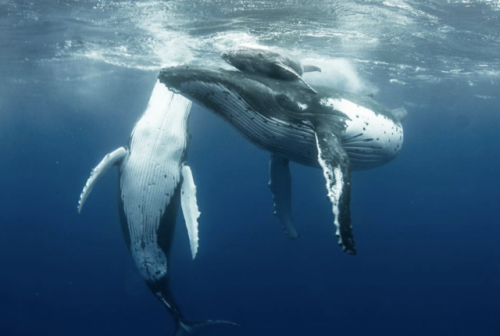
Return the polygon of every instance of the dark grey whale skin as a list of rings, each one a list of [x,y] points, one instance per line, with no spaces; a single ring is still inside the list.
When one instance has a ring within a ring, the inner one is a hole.
[[[281,52],[257,48],[247,47],[237,47],[239,48],[222,51],[221,58],[236,68],[243,72],[251,74],[257,74],[273,78],[291,81],[299,79],[305,72],[321,71],[321,68],[311,65],[302,65],[300,61],[294,59]]]
[[[324,99],[347,99],[357,104],[368,108],[398,123],[398,121],[389,109],[367,96],[358,95],[324,87],[315,87],[317,94],[313,93],[298,82],[285,81],[268,77],[221,69],[208,69],[200,67],[183,66],[162,69],[159,75],[159,80],[172,90],[177,92],[189,99],[211,110],[224,119],[257,146],[271,152],[277,153],[290,160],[298,163],[319,168],[315,137],[314,126],[319,124],[326,125],[329,130],[344,140],[345,121],[349,119],[345,114],[321,103]],[[245,125],[238,125],[234,121],[239,111],[231,106],[230,101],[226,103],[214,101],[210,96],[216,89],[194,90],[188,83],[200,82],[212,85],[223,86],[228,96],[235,94],[245,101],[247,108],[266,119],[270,127],[277,118],[286,127],[281,129],[268,127],[269,134],[264,135],[269,139],[258,139],[251,135]],[[271,141],[280,133],[289,144],[284,149]],[[298,103],[308,108],[302,109]]]
[[[320,88],[316,94],[300,85],[287,81],[233,71],[208,69],[197,67],[181,66],[161,70],[158,79],[171,90],[211,110],[223,118],[256,145],[270,152],[299,163],[315,167],[322,166],[327,183],[329,198],[334,206],[335,222],[339,244],[345,252],[352,255],[357,254],[352,231],[350,212],[350,193],[351,167],[349,158],[340,141],[342,133],[346,127],[345,121],[348,117],[343,113],[323,104],[320,100],[332,97],[331,89]],[[321,153],[312,149],[322,147]],[[338,175],[334,174],[335,169],[342,172]]]
[[[318,94],[312,93],[300,83],[280,80],[257,75],[248,74],[237,71],[220,70],[212,70],[199,67],[181,66],[182,67],[167,68],[160,70],[159,80],[172,90],[201,105],[213,111],[234,126],[258,146],[270,151],[275,151],[272,144],[265,144],[249,135],[246,129],[238,128],[232,121],[237,111],[231,109],[229,105],[225,106],[212,100],[204,91],[191,90],[188,86],[190,82],[201,82],[225,87],[228,94],[233,93],[241,97],[252,111],[268,119],[277,119],[287,124],[291,130],[290,132],[295,132],[294,128],[306,133],[307,138],[314,142],[314,132],[311,122],[317,119],[329,124],[336,133],[341,133],[345,126],[346,115],[320,104],[320,100],[331,96],[331,89],[319,88]],[[283,155],[293,161],[312,166],[318,167],[316,153],[312,153],[308,158],[298,154],[296,158]],[[309,107],[304,110],[300,109],[298,103],[304,104]]]
[[[333,206],[339,244],[346,253],[353,255],[357,253],[352,232],[350,209],[351,179],[352,162],[359,163],[359,156],[365,155],[362,150],[352,148],[352,141],[364,134],[347,134],[347,121],[352,121],[348,115],[336,109],[328,102],[334,100],[341,101],[348,100],[356,106],[371,110],[377,116],[383,116],[396,125],[399,121],[389,109],[368,97],[340,91],[331,88],[315,87],[315,93],[297,81],[289,81],[252,73],[219,69],[210,69],[185,65],[161,69],[158,79],[170,89],[205,107],[220,116],[258,147],[291,161],[314,167],[322,168],[327,183],[328,197]],[[382,155],[374,166],[381,165],[393,159],[393,155],[386,157]],[[373,139],[362,140],[368,147]],[[365,169],[358,164],[359,169]]]

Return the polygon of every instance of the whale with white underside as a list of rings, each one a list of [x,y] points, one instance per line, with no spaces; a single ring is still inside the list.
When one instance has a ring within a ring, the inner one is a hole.
[[[275,213],[280,219],[287,234],[293,238],[299,237],[291,216],[291,181],[288,163],[290,161],[323,169],[328,195],[335,218],[336,234],[344,251],[350,254],[357,254],[352,233],[350,210],[350,191],[351,171],[378,167],[394,159],[400,152],[403,142],[403,130],[400,120],[387,108],[368,97],[321,87],[315,87],[316,94],[299,83],[240,72],[220,69],[216,70],[189,66],[180,66],[162,69],[159,78],[168,88],[205,107],[220,116],[256,145],[272,153],[270,167],[270,184],[275,204]]]
[[[134,128],[130,138],[129,148],[122,147],[105,156],[92,172],[81,194],[78,206],[79,214],[91,191],[99,179],[114,166],[119,167],[120,213],[122,229],[127,246],[142,276],[149,288],[175,319],[176,325],[176,335],[186,335],[213,324],[233,324],[225,321],[210,321],[195,323],[187,321],[183,316],[173,296],[170,284],[169,257],[174,233],[177,211],[181,205],[188,232],[193,260],[198,252],[198,220],[199,214],[196,197],[196,188],[190,167],[185,164],[188,141],[187,124],[192,104],[189,100],[168,90],[164,85],[157,82],[151,96],[147,109]]]

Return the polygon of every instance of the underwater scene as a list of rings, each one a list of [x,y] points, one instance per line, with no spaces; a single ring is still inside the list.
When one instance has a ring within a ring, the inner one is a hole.
[[[103,335],[356,335],[413,336],[500,335],[500,107],[500,0],[75,0],[0,0],[0,317],[0,335],[98,336]]]

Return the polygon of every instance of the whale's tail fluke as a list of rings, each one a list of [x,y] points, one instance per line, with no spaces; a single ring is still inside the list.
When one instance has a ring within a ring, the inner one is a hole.
[[[239,327],[239,325],[235,323],[227,321],[219,320],[211,320],[200,322],[191,322],[176,320],[176,331],[174,336],[182,336],[197,335],[207,330],[214,330],[222,327],[231,326],[235,326]]]
[[[181,336],[198,335],[208,330],[214,330],[228,326],[240,326],[237,324],[232,322],[221,320],[211,320],[196,322],[192,322],[185,319],[180,309],[177,305],[172,294],[170,284],[170,280],[168,276],[166,276],[154,283],[146,283],[150,289],[171,315],[175,322],[175,329],[174,336]]]

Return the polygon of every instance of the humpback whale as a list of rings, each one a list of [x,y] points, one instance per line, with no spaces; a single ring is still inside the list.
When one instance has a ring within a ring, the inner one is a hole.
[[[298,61],[287,56],[282,53],[276,52],[266,48],[245,46],[240,46],[236,48],[222,51],[221,58],[241,71],[252,74],[258,74],[278,79],[291,81],[298,80],[302,82],[314,93],[317,92],[301,78],[304,72],[312,72],[317,71],[321,72],[321,68],[311,65],[303,65]]]
[[[170,89],[216,113],[234,127],[244,136],[257,146],[272,153],[270,165],[270,185],[274,200],[275,213],[281,221],[286,233],[292,238],[298,237],[291,215],[291,181],[289,169],[289,161],[322,169],[326,182],[327,196],[332,205],[338,242],[344,251],[353,256],[357,252],[352,233],[350,209],[351,171],[378,167],[394,159],[400,152],[403,142],[403,130],[400,120],[387,108],[369,97],[322,87],[315,87],[316,94],[296,81],[286,81],[259,74],[221,69],[217,70],[185,65],[161,69],[158,79]]]
[[[176,335],[190,334],[197,330],[213,324],[234,324],[226,321],[210,321],[195,323],[187,321],[183,316],[172,294],[170,283],[169,258],[174,233],[177,211],[181,205],[189,236],[191,252],[194,260],[198,250],[198,219],[200,215],[196,198],[196,188],[190,167],[186,163],[186,149],[188,144],[187,123],[191,108],[192,102],[181,96],[170,92],[164,85],[157,82],[152,93],[147,109],[134,127],[130,139],[128,148],[121,147],[107,155],[93,170],[81,194],[78,206],[79,214],[87,198],[98,180],[115,165],[119,168],[119,207],[122,229],[127,246],[142,276],[150,290],[172,315],[176,324]]]

